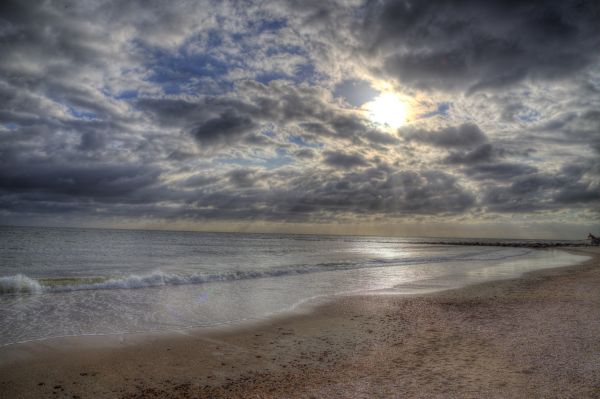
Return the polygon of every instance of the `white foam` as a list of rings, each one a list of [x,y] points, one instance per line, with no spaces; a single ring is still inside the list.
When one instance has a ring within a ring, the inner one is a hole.
[[[0,277],[0,294],[30,293],[36,293],[42,291],[42,287],[40,283],[36,280],[28,277],[22,274],[19,274],[11,276]]]
[[[167,286],[198,284],[221,281],[231,281],[296,274],[302,274],[317,270],[313,268],[305,268],[303,269],[275,270],[255,271],[240,271],[223,273],[182,275],[165,273],[161,271],[157,271],[146,275],[131,275],[120,278],[113,278],[102,282],[85,284],[78,284],[48,287],[44,287],[46,292],[57,292],[91,290],[118,289],[134,289]]]

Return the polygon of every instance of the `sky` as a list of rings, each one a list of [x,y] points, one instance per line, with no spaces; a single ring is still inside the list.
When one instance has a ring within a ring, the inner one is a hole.
[[[205,1],[17,1],[0,1],[0,224],[308,233],[585,239],[588,231],[600,233],[600,4],[596,1],[574,0],[553,1],[461,0],[402,1],[317,0]]]

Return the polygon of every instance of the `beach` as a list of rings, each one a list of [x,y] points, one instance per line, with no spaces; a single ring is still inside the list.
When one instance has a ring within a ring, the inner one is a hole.
[[[590,248],[567,249],[573,254],[590,256],[589,261],[573,266],[536,271],[515,279],[489,282],[426,295],[367,295],[341,296],[316,306],[242,327],[193,329],[168,333],[60,338],[7,346],[0,349],[0,391],[5,398],[61,397],[186,398],[375,397],[456,398],[505,397],[562,397],[595,398],[600,394],[600,249]]]

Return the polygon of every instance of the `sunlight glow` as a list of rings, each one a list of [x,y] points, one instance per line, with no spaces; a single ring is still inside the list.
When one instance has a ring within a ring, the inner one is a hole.
[[[387,92],[381,94],[372,101],[364,105],[368,115],[369,119],[373,122],[381,125],[385,125],[391,128],[398,128],[406,123],[407,111],[407,104],[401,100],[398,95],[391,92]]]

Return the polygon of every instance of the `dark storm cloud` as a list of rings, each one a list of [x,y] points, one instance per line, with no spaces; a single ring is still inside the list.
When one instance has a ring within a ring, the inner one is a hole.
[[[600,189],[597,183],[585,179],[588,174],[597,175],[594,164],[587,163],[581,164],[566,164],[556,174],[536,173],[516,177],[510,180],[508,185],[494,185],[487,188],[483,191],[482,203],[488,210],[496,212],[530,212],[542,210],[550,210],[561,209],[567,204],[572,207],[591,206],[600,206]]]
[[[556,189],[568,183],[563,176],[555,176],[544,174],[535,174],[518,178],[510,185],[509,192],[514,195],[524,195],[537,193],[543,190],[550,189]]]
[[[555,118],[548,122],[534,128],[534,131],[542,133],[545,137],[549,137],[548,133],[552,133],[551,139],[561,143],[576,144],[590,144],[594,147],[600,146],[600,112],[596,109],[588,109],[578,113],[572,112],[568,112]]]
[[[558,192],[554,198],[555,201],[564,204],[593,203],[600,205],[600,187],[593,187],[588,183],[581,183],[579,184],[572,184],[563,188],[563,189]]]
[[[347,169],[364,166],[368,165],[368,163],[361,154],[347,154],[343,152],[325,151],[323,162],[328,165],[337,168],[343,169]]]
[[[110,68],[111,63],[122,58],[118,52],[118,45],[113,46],[109,31],[100,32],[92,23],[87,24],[80,20],[72,7],[52,2],[38,4],[7,0],[0,5],[0,51],[3,55],[0,61],[0,91],[9,90],[11,93],[10,106],[2,107],[9,110],[21,111],[11,116],[22,123],[26,123],[28,114],[40,118],[47,118],[53,102],[68,108],[74,113],[88,113],[98,116],[110,117],[114,120],[120,119],[114,103],[103,96],[97,88],[90,84],[82,84],[91,76],[101,74]],[[46,96],[53,101],[46,101]]]
[[[477,125],[471,124],[463,124],[457,127],[449,127],[434,131],[429,131],[421,129],[405,129],[401,130],[401,134],[409,141],[415,141],[436,146],[448,148],[455,147],[472,147],[487,141],[487,137],[480,129]]]
[[[374,144],[378,144],[389,145],[398,144],[399,140],[395,137],[389,134],[380,132],[376,130],[370,130],[365,132],[363,136],[366,140]]]
[[[501,161],[508,155],[526,156],[529,152],[517,151],[508,151],[489,142],[487,136],[475,124],[464,124],[457,127],[448,127],[435,131],[406,129],[400,133],[409,141],[415,141],[441,148],[450,150],[449,154],[441,160],[441,165],[456,165],[458,171],[475,180],[494,180],[505,181],[519,176],[535,173],[539,170],[535,167],[521,163]]]
[[[154,122],[166,127],[171,126],[184,126],[191,121],[210,117],[204,109],[204,102],[200,100],[196,102],[190,101],[185,99],[156,97],[157,98],[141,98],[136,100],[135,105],[137,109],[149,115]],[[226,110],[223,107],[222,111]]]
[[[515,177],[534,173],[539,170],[535,167],[523,164],[511,163],[493,163],[491,164],[483,164],[471,166],[464,170],[464,173],[470,177],[477,180],[484,180],[488,179],[497,180],[507,180]]]
[[[91,198],[102,201],[103,199],[126,198],[138,190],[149,186],[156,182],[159,174],[157,170],[149,169],[141,166],[131,165],[113,165],[77,166],[49,164],[22,165],[21,169],[3,167],[0,171],[0,191],[7,192],[40,192],[52,195],[65,196],[79,198]]]
[[[253,187],[255,183],[259,177],[256,171],[251,169],[237,169],[228,173],[229,182],[235,186],[241,188]]]
[[[470,151],[458,152],[453,152],[444,159],[444,162],[448,164],[473,164],[485,162],[490,162],[504,155],[505,151],[499,150],[489,143],[485,143],[477,147]]]
[[[29,3],[25,1],[16,1],[6,0],[0,6],[2,45],[5,55],[13,58],[22,57],[34,57],[40,62],[44,59],[62,59],[67,58],[74,65],[87,62],[99,55],[95,46],[101,39],[89,31],[74,18],[69,18],[70,10],[66,7],[59,11],[53,8],[51,2],[44,5]],[[31,79],[29,83],[40,84],[35,78],[41,78],[28,70],[22,70],[21,75]],[[1,67],[6,71],[12,65],[5,57]],[[60,66],[58,65],[51,70],[62,75],[64,65]]]
[[[334,132],[341,136],[352,136],[356,132],[363,132],[365,129],[364,122],[354,116],[339,115],[341,116],[336,116],[329,121],[330,126]]]
[[[600,209],[600,160],[594,159],[586,162],[566,165],[562,167],[558,176],[556,179],[561,180],[562,184],[558,186],[559,190],[555,194],[553,198],[556,203],[573,205],[582,204],[589,204],[596,207],[596,209]]]
[[[248,115],[241,115],[232,109],[228,109],[216,118],[212,118],[192,129],[192,134],[197,141],[202,145],[214,145],[227,143],[240,136],[253,130],[256,126],[253,120]]]
[[[106,144],[106,140],[104,136],[101,132],[89,131],[82,134],[79,148],[84,151],[91,150],[97,150],[102,148]]]
[[[486,210],[493,212],[507,213],[524,212],[531,212],[543,209],[548,209],[552,207],[547,202],[547,198],[535,198],[531,196],[517,195],[513,195],[505,189],[507,187],[493,186],[484,191],[482,202]]]
[[[314,150],[310,149],[302,149],[294,152],[294,156],[297,158],[302,159],[312,159],[316,157],[315,152]]]
[[[598,50],[600,46],[600,7],[596,1],[569,0],[565,1],[533,1],[519,2],[509,1],[443,0],[410,2],[391,0],[369,2],[364,28],[370,54],[384,54],[382,65],[386,74],[397,78],[400,82],[418,87],[466,90],[474,90],[487,87],[500,88],[520,81],[526,78],[539,79],[556,79],[566,77],[584,69],[598,59]]]
[[[189,131],[201,146],[221,146],[233,143],[269,124],[276,124],[282,127],[307,120],[326,120],[331,119],[335,122],[337,117],[331,106],[324,103],[318,90],[306,87],[295,87],[289,84],[275,81],[267,85],[258,82],[247,81],[240,83],[236,96],[213,96],[197,98],[195,101],[178,99],[139,99],[136,103],[137,107],[150,115],[154,121],[166,127],[177,127],[184,129],[193,126]],[[264,144],[251,140],[247,140],[247,144]],[[339,135],[349,135],[353,134],[344,132]]]
[[[194,175],[184,180],[180,185],[190,187],[200,187],[212,184],[218,182],[219,178],[215,176],[198,175]]]
[[[253,146],[267,147],[271,145],[275,145],[273,146],[279,145],[278,143],[268,137],[264,135],[254,134],[250,134],[244,137],[244,143]]]

